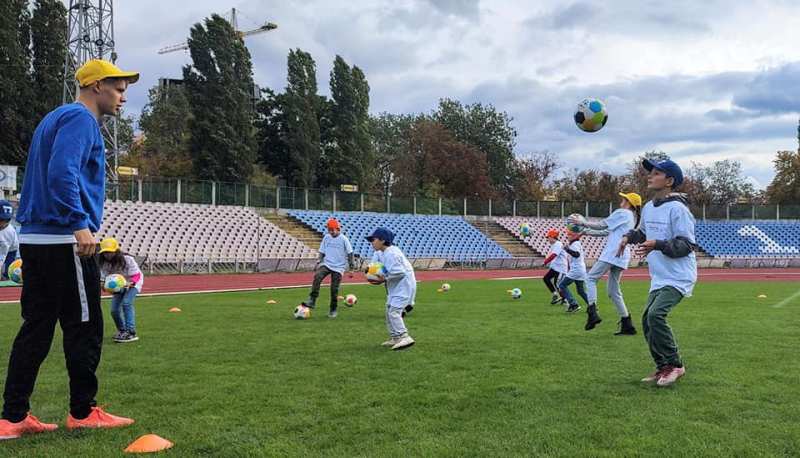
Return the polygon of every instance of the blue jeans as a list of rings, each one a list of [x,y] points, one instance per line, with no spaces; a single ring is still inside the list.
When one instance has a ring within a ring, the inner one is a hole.
[[[571,278],[565,276],[561,281],[558,286],[559,290],[563,296],[571,306],[577,305],[577,302],[570,292],[568,288],[569,284],[575,283],[577,292],[580,297],[585,301],[588,306],[589,301],[584,288],[584,281],[579,280],[575,280]]]
[[[136,329],[135,324],[135,318],[134,301],[138,292],[137,288],[128,288],[122,292],[113,294],[111,304],[111,314],[118,331],[127,331],[135,333]]]

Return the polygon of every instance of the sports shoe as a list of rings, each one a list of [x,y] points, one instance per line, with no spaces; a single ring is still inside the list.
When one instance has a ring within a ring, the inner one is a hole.
[[[577,312],[582,309],[581,308],[580,305],[576,304],[574,305],[569,305],[565,311],[569,313],[573,313]]]
[[[613,335],[636,335],[637,333],[636,328],[634,327],[630,316],[624,317],[619,321],[620,329]]]
[[[381,345],[385,347],[393,347],[399,340],[398,338],[392,337],[390,339],[382,343]]]
[[[551,305],[555,305],[559,303],[561,300],[560,296],[556,293],[555,292],[552,296],[551,302],[550,303]]]
[[[115,335],[111,338],[115,341],[116,341],[122,338],[125,333],[124,329],[119,331],[117,331]]]
[[[139,340],[139,338],[135,332],[129,331],[124,331],[120,337],[115,337],[114,341],[118,343],[127,343],[134,342]]]
[[[595,328],[597,324],[601,323],[602,319],[599,315],[597,311],[597,307],[595,304],[591,304],[587,309],[587,321],[585,325],[585,330],[591,330]]]
[[[328,317],[331,318],[336,318],[338,313],[337,314],[337,310],[332,310],[328,313]]]
[[[681,367],[667,366],[663,372],[661,376],[657,381],[657,385],[660,387],[664,387],[669,386],[673,384],[681,377],[685,374],[685,368]]]
[[[30,414],[28,414],[22,421],[15,423],[5,419],[0,419],[0,440],[7,440],[19,438],[23,435],[40,433],[52,431],[59,427],[55,424],[49,424],[41,422],[38,418]]]
[[[403,318],[410,314],[413,310],[413,305],[407,305],[403,310],[401,314],[401,315]]]
[[[392,350],[402,350],[410,347],[416,343],[413,338],[406,334],[406,335],[398,339],[396,343],[392,346]]]
[[[107,413],[99,407],[92,407],[89,415],[83,419],[76,419],[70,414],[68,414],[66,425],[69,430],[83,428],[100,428],[107,429],[127,426],[134,423],[133,419],[117,416]]]
[[[651,374],[641,380],[642,383],[653,383],[657,382],[665,371],[666,370],[667,370],[669,366],[665,367],[657,370]]]

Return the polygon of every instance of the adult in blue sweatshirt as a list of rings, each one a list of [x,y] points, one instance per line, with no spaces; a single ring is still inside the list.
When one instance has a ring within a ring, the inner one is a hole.
[[[650,293],[642,318],[642,327],[652,357],[657,371],[641,380],[647,383],[655,383],[659,386],[670,386],[685,374],[685,370],[672,330],[667,322],[667,315],[685,297],[691,296],[697,277],[697,268],[695,254],[695,220],[688,207],[685,195],[673,191],[682,184],[683,175],[679,166],[671,160],[656,162],[645,160],[642,165],[648,172],[648,189],[655,193],[654,199],[646,204],[642,211],[640,227],[629,232],[621,241],[618,254],[623,252],[627,244],[637,244],[636,255],[646,256],[651,279]]]
[[[103,332],[103,323],[100,302],[100,273],[95,255],[96,243],[95,234],[101,226],[105,189],[105,148],[99,125],[104,115],[116,115],[126,100],[124,94],[129,84],[138,80],[138,73],[124,72],[109,62],[92,59],[79,69],[75,75],[80,85],[80,93],[76,102],[59,107],[47,114],[37,127],[30,147],[17,219],[20,224],[20,251],[23,262],[23,283],[21,299],[22,325],[13,343],[5,385],[2,418],[0,422],[0,439],[12,439],[22,435],[53,430],[57,425],[43,423],[30,414],[30,399],[40,366],[49,351],[57,322],[62,326],[65,358],[70,381],[70,401],[66,424],[68,428],[113,427],[131,424],[133,420],[110,415],[98,407],[95,399],[98,383],[95,373],[100,361]]]

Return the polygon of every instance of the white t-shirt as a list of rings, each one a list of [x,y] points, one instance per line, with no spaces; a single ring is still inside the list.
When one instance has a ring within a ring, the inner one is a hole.
[[[334,237],[329,234],[325,234],[320,246],[319,252],[325,255],[322,264],[332,271],[342,274],[348,269],[348,255],[354,252],[349,240],[345,235],[340,233],[338,236]]]
[[[651,200],[643,207],[641,229],[645,234],[647,239],[654,240],[668,240],[681,236],[695,244],[695,219],[689,210],[683,203],[676,201],[666,202],[656,208]],[[654,249],[646,256],[651,279],[651,292],[667,286],[671,286],[677,289],[685,296],[691,296],[697,279],[697,269],[695,253],[691,252],[688,256],[677,258],[671,258]]]
[[[19,251],[19,244],[17,232],[13,226],[10,224],[0,232],[0,266],[5,259],[8,253],[12,251]]]
[[[403,307],[414,304],[415,300],[417,285],[413,267],[404,254],[397,246],[388,246],[378,258],[382,258],[382,262],[386,271],[387,299],[387,306],[394,308]],[[377,258],[373,255],[373,259]]]
[[[609,232],[606,243],[599,260],[624,269],[628,268],[631,255],[630,247],[626,246],[625,250],[622,256],[618,257],[616,255],[622,238],[629,231],[634,229],[635,221],[635,217],[633,211],[621,208],[616,210],[608,217],[604,221],[607,226]]]
[[[587,274],[583,250],[580,240],[575,240],[569,244],[569,249],[576,252],[580,253],[579,257],[574,257],[565,251],[564,252],[568,260],[569,270],[566,276],[574,280],[585,281]]]
[[[555,254],[556,256],[550,263],[549,268],[557,272],[562,274],[566,274],[568,270],[567,258],[569,255],[564,251],[562,241],[557,240],[551,245],[550,249],[549,254]]]

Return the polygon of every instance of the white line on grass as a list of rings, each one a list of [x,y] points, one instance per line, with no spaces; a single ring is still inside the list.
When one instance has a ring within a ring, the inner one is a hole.
[[[772,305],[773,308],[778,308],[782,307],[797,298],[800,297],[800,290],[799,290],[794,293],[794,294],[783,300],[777,303]]]

